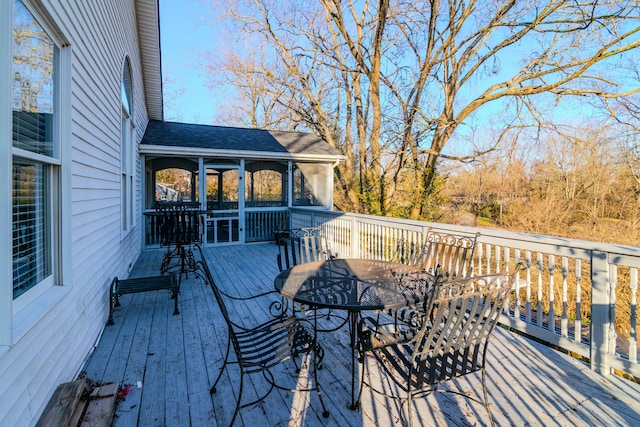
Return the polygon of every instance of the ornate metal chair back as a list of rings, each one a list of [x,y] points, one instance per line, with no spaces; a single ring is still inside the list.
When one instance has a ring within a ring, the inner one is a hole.
[[[424,254],[422,257],[422,269],[437,275],[442,274],[445,278],[452,279],[464,277],[470,277],[473,273],[473,268],[472,263],[476,245],[480,233],[476,233],[474,237],[461,236],[445,233],[438,232],[430,230],[427,234],[424,246]]]
[[[329,259],[331,256],[328,246],[320,228],[302,228],[289,231],[289,237],[282,237],[277,240],[279,251],[277,259],[280,271],[290,268],[296,265],[308,262],[319,261]]]

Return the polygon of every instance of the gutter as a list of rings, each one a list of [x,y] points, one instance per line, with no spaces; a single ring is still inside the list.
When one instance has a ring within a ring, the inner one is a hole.
[[[241,158],[255,160],[291,160],[321,162],[328,162],[332,163],[334,168],[342,161],[346,160],[346,156],[341,154],[339,155],[314,154],[279,152],[270,152],[246,150],[226,150],[186,147],[182,146],[161,146],[157,145],[141,144],[139,147],[140,154],[149,155],[205,157],[219,157],[235,159]]]

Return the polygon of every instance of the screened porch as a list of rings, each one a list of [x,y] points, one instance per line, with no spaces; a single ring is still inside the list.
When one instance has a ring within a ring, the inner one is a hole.
[[[142,162],[144,169],[142,181],[143,197],[144,245],[148,247],[158,246],[159,242],[157,218],[152,215],[159,203],[198,203],[203,217],[203,244],[208,245],[221,245],[272,240],[275,230],[285,228],[288,223],[288,208],[304,206],[320,210],[331,210],[333,205],[333,167],[345,157],[336,149],[314,135],[292,132],[281,132],[164,122],[151,122],[141,144]]]

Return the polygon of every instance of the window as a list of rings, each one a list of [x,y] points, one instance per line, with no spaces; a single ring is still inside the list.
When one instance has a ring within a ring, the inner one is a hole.
[[[13,237],[12,248],[13,272],[13,299],[17,298],[36,286],[45,283],[53,284],[54,255],[53,242],[56,231],[54,223],[55,195],[59,194],[59,159],[57,118],[58,98],[58,48],[45,30],[21,1],[14,1],[13,14],[11,105],[12,104],[12,220]]]
[[[121,87],[122,104],[121,141],[121,170],[122,176],[121,180],[122,214],[122,230],[125,231],[132,229],[135,220],[134,209],[134,182],[135,160],[132,113],[133,114],[131,69],[129,60],[127,57],[124,62]]]

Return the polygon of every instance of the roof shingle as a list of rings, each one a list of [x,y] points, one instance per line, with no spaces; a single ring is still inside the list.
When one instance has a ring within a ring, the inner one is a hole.
[[[319,137],[309,133],[276,131],[266,130],[169,122],[151,120],[148,125],[141,143],[146,145],[165,146],[188,147],[200,149],[249,151],[277,153],[302,154],[343,157],[341,152]]]

